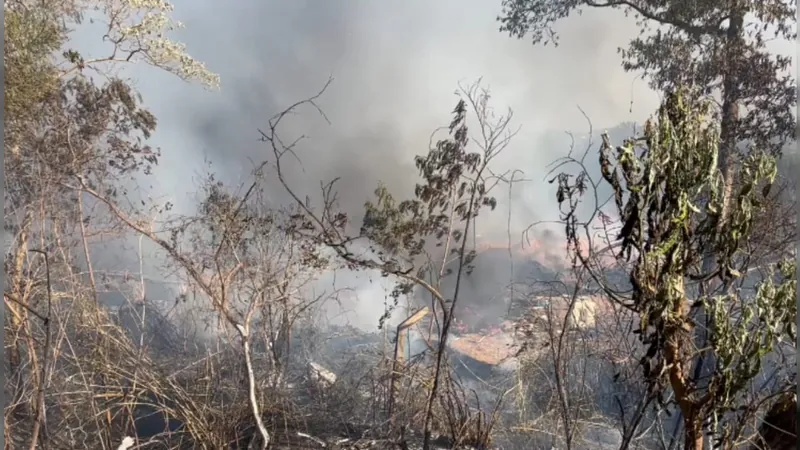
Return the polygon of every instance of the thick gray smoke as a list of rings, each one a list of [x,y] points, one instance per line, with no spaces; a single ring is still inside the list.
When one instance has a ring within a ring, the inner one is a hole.
[[[494,93],[493,103],[500,112],[511,106],[522,131],[499,164],[503,168],[521,168],[536,182],[528,185],[528,195],[517,195],[533,214],[519,214],[521,222],[544,218],[552,210],[550,197],[545,196],[540,182],[543,166],[565,151],[570,139],[550,140],[546,134],[589,130],[577,106],[581,106],[599,129],[628,120],[643,118],[653,110],[655,98],[642,81],[620,70],[615,47],[625,44],[634,29],[630,20],[618,21],[615,12],[590,14],[564,22],[562,44],[557,48],[536,47],[498,32],[495,20],[500,5],[493,2],[342,3],[338,2],[247,2],[228,9],[213,1],[177,2],[176,14],[187,26],[178,37],[186,42],[191,52],[222,76],[222,91],[210,94],[163,76],[141,77],[140,88],[160,120],[159,143],[164,151],[164,172],[176,180],[158,180],[177,196],[193,189],[188,180],[206,157],[213,162],[215,170],[229,181],[237,180],[254,162],[270,156],[266,145],[258,143],[256,129],[265,127],[268,118],[290,104],[317,92],[331,74],[336,80],[319,103],[332,122],[329,126],[309,108],[287,122],[286,137],[309,136],[298,152],[305,173],[292,180],[298,190],[314,192],[320,181],[340,177],[339,191],[346,210],[357,213],[379,180],[401,190],[412,186],[415,179],[412,157],[426,150],[431,130],[446,123],[457,98],[452,94],[459,82],[470,83],[481,76]],[[628,112],[634,100],[634,113]]]
[[[560,47],[533,47],[529,42],[512,39],[498,31],[499,2],[474,1],[404,2],[326,2],[292,1],[242,2],[225,6],[209,0],[176,1],[175,16],[187,26],[175,37],[186,43],[189,51],[222,76],[222,90],[209,93],[146,67],[135,67],[131,72],[146,102],[159,119],[159,129],[153,141],[165,154],[152,182],[152,197],[172,200],[179,212],[190,212],[194,206],[195,177],[207,169],[207,161],[223,182],[240,183],[255,162],[271,157],[265,144],[258,142],[257,129],[282,108],[317,92],[331,75],[336,79],[319,103],[331,121],[330,126],[310,108],[287,120],[285,139],[308,136],[296,152],[303,163],[291,166],[293,186],[301,193],[317,194],[320,181],[340,177],[338,188],[343,208],[356,218],[379,181],[408,195],[417,178],[412,156],[426,151],[432,130],[448,123],[457,98],[453,94],[460,82],[468,84],[482,77],[484,86],[492,88],[492,103],[499,113],[511,106],[516,114],[512,125],[522,130],[497,163],[496,170],[523,169],[529,182],[515,186],[510,227],[516,244],[523,228],[533,221],[555,219],[553,186],[542,181],[548,163],[568,150],[570,139],[564,132],[588,133],[588,125],[578,106],[593,120],[595,134],[626,121],[641,121],[654,110],[658,100],[642,80],[621,70],[616,47],[624,46],[636,31],[634,22],[613,11],[591,11],[562,22]],[[487,240],[505,242],[508,224],[507,186],[498,187],[499,209],[485,220],[479,233]],[[365,304],[360,301],[355,320],[359,325],[375,324],[384,304],[371,293]],[[76,46],[101,51],[101,34],[82,30]],[[286,194],[276,188],[273,201],[281,202]]]

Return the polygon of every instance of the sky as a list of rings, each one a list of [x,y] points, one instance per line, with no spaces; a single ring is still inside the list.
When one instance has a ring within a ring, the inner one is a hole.
[[[202,170],[205,158],[224,179],[236,180],[247,173],[253,161],[268,156],[268,148],[257,141],[257,128],[264,127],[270,117],[292,103],[317,92],[331,75],[335,80],[319,103],[331,121],[330,126],[308,109],[288,123],[286,135],[308,134],[309,138],[298,153],[305,170],[304,180],[297,180],[299,188],[315,189],[320,179],[339,177],[343,202],[358,209],[379,180],[402,191],[414,183],[413,156],[426,150],[431,131],[449,122],[459,82],[468,84],[480,78],[493,92],[492,104],[499,112],[511,107],[515,114],[512,124],[522,129],[498,165],[498,169],[519,168],[537,182],[529,185],[523,206],[534,220],[552,208],[551,196],[541,195],[542,167],[564,151],[570,140],[563,131],[587,132],[587,124],[579,105],[599,128],[645,118],[658,104],[644,81],[622,71],[616,51],[636,31],[631,21],[619,21],[616,13],[604,11],[567,20],[561,28],[562,38],[559,48],[533,46],[528,41],[513,39],[498,31],[499,2],[478,1],[468,2],[312,2],[300,1],[234,2],[221,9],[218,1],[176,1],[175,17],[187,26],[175,36],[187,44],[189,52],[222,77],[221,90],[212,93],[141,65],[132,72],[146,103],[160,120],[154,142],[163,149],[161,189],[177,198],[193,190],[190,178]]]
[[[330,125],[308,108],[288,121],[284,136],[309,136],[297,152],[303,166],[293,165],[292,185],[300,192],[314,194],[321,181],[341,177],[338,187],[343,209],[357,215],[379,180],[395,191],[411,193],[416,179],[413,156],[426,151],[432,130],[449,123],[459,83],[469,84],[480,78],[493,94],[491,104],[500,112],[513,108],[512,127],[521,129],[495,167],[496,171],[520,169],[530,181],[515,187],[512,204],[514,237],[531,222],[556,219],[554,188],[543,180],[546,165],[567,152],[570,140],[565,131],[586,134],[590,129],[582,110],[593,124],[596,142],[602,129],[645,119],[657,108],[659,98],[636,73],[624,73],[617,50],[638,32],[634,22],[613,10],[590,10],[560,22],[560,46],[533,46],[529,41],[512,38],[499,31],[500,1],[468,0],[384,2],[330,1],[243,1],[177,0],[174,16],[186,25],[174,38],[187,44],[187,51],[221,76],[221,89],[211,92],[140,64],[128,72],[160,124],[152,143],[162,149],[163,156],[152,180],[152,196],[175,203],[177,212],[192,212],[198,176],[210,166],[221,180],[237,185],[245,181],[252,164],[270,156],[268,147],[258,141],[257,129],[285,107],[317,92],[331,76],[335,79],[318,103],[330,120]],[[506,239],[508,216],[507,187],[501,189],[498,208],[478,232],[488,239]],[[88,27],[76,34],[75,41],[89,53],[102,51],[102,34]],[[371,312],[356,320],[369,323],[375,314]],[[274,190],[276,202],[286,198],[279,188]]]

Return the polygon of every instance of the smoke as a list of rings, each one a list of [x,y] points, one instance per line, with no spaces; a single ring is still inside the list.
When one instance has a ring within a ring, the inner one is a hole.
[[[640,121],[655,109],[658,99],[636,75],[621,70],[616,50],[636,34],[635,23],[618,12],[593,10],[565,21],[559,27],[562,36],[559,48],[539,47],[498,32],[499,2],[326,2],[292,1],[246,2],[229,8],[208,0],[176,1],[175,16],[187,26],[175,38],[186,43],[190,52],[223,78],[220,92],[208,92],[143,66],[130,71],[146,103],[160,120],[154,143],[164,151],[158,170],[149,180],[151,197],[174,202],[177,212],[193,212],[197,175],[210,167],[221,181],[242,184],[254,162],[272,158],[268,146],[258,141],[257,129],[265,127],[269,118],[291,104],[316,93],[331,75],[335,80],[318,103],[331,121],[330,125],[310,107],[288,118],[282,134],[287,141],[305,135],[296,152],[300,161],[289,165],[292,186],[300,194],[318,195],[320,181],[340,180],[337,184],[342,208],[356,220],[379,180],[395,192],[411,194],[417,178],[412,156],[427,151],[431,131],[448,123],[457,98],[453,94],[459,83],[469,84],[479,78],[493,91],[492,105],[501,113],[509,106],[516,112],[511,127],[521,126],[520,132],[494,168],[496,172],[522,168],[528,181],[515,184],[509,202],[508,186],[499,185],[497,210],[481,220],[479,233],[486,239],[505,241],[510,231],[517,245],[523,229],[536,220],[555,220],[554,187],[543,182],[547,164],[568,151],[570,140],[563,131],[588,132],[588,124],[577,105],[593,120],[595,133],[624,121]],[[354,307],[360,324],[376,323],[383,310],[382,292],[360,277],[351,279],[369,308]],[[83,31],[78,37],[83,47],[99,53],[101,36]],[[286,194],[277,186],[269,193],[277,204],[286,200]]]
[[[629,20],[617,22],[615,13],[588,14],[564,23],[560,48],[536,47],[498,32],[495,19],[500,6],[489,2],[458,3],[454,2],[385,4],[296,2],[258,2],[233,8],[220,8],[217,2],[178,2],[175,13],[187,26],[179,36],[193,53],[222,75],[223,85],[219,93],[205,93],[175,81],[156,86],[142,80],[140,88],[162,123],[158,138],[164,153],[164,172],[185,181],[194,173],[182,173],[206,156],[223,179],[238,180],[257,161],[270,157],[268,148],[258,141],[257,128],[264,128],[269,118],[290,104],[316,93],[331,74],[336,79],[319,103],[333,123],[329,125],[308,108],[290,120],[284,132],[287,140],[303,134],[308,137],[297,153],[303,164],[290,168],[299,175],[292,180],[295,188],[304,193],[317,191],[320,180],[340,179],[338,188],[344,209],[356,216],[379,180],[402,192],[407,192],[416,180],[412,157],[427,150],[430,131],[449,122],[449,112],[457,101],[453,93],[459,82],[470,83],[481,76],[494,93],[493,105],[500,111],[512,107],[522,131],[499,163],[498,169],[521,168],[533,182],[518,195],[524,200],[525,221],[536,220],[552,207],[541,191],[542,166],[566,152],[569,142],[563,131],[587,132],[587,123],[575,105],[580,105],[599,126],[612,126],[631,117],[629,109],[632,98],[641,119],[651,112],[654,105],[638,106],[649,97],[645,84],[620,70],[615,48],[626,43],[635,27]],[[279,200],[283,193],[276,189],[275,196]]]

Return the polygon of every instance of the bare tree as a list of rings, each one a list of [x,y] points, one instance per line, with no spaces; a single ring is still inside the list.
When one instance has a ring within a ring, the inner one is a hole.
[[[165,251],[174,264],[189,277],[189,282],[208,300],[224,326],[221,332],[234,331],[238,336],[246,372],[249,402],[264,449],[269,445],[270,436],[262,417],[260,388],[254,368],[252,347],[256,323],[260,323],[265,336],[273,372],[266,378],[273,389],[281,384],[292,322],[304,310],[309,308],[323,297],[306,299],[302,290],[326,265],[326,261],[309,246],[293,241],[291,236],[281,231],[289,226],[292,214],[271,210],[265,207],[260,176],[261,168],[257,168],[255,180],[240,195],[230,191],[212,177],[204,187],[205,195],[198,216],[172,219],[166,229],[159,231],[132,218],[111,201],[86,184],[76,187],[106,204],[113,214],[129,227],[152,241]]]

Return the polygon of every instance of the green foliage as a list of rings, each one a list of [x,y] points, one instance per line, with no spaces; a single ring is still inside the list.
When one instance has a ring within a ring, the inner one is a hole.
[[[555,23],[587,8],[615,8],[633,16],[640,27],[640,35],[632,40],[627,48],[620,48],[624,70],[642,72],[649,77],[653,88],[659,92],[673,90],[682,85],[696,87],[705,95],[724,90],[737,102],[743,115],[731,129],[734,142],[750,141],[760,149],[779,153],[787,142],[793,140],[796,120],[794,113],[796,98],[794,78],[787,73],[791,70],[791,56],[771,54],[765,43],[775,37],[791,41],[796,40],[796,3],[782,0],[752,1],[684,0],[503,0],[503,13],[499,18],[501,29],[516,37],[529,36],[534,44],[558,43],[558,36],[554,29]],[[745,19],[756,19],[756,23],[746,23]]]
[[[454,111],[454,118],[449,128],[452,139],[442,140],[425,156],[415,156],[415,164],[425,182],[416,184],[414,199],[397,202],[383,184],[375,190],[376,203],[366,202],[362,233],[378,245],[381,253],[393,256],[400,254],[410,259],[420,254],[424,250],[426,237],[433,236],[440,241],[448,232],[448,224],[452,207],[461,221],[468,220],[469,200],[467,190],[471,187],[462,175],[475,175],[481,160],[480,154],[466,152],[467,141],[466,106],[462,99]],[[456,242],[462,236],[458,232]],[[469,210],[470,215],[478,212]]]
[[[4,118],[6,151],[12,150],[16,142],[15,137],[25,125],[26,121],[32,119],[33,110],[37,104],[57,90],[58,72],[50,57],[60,47],[66,37],[63,29],[52,12],[39,8],[11,9],[7,5],[4,9]]]
[[[6,171],[9,176],[6,193],[7,202],[18,209],[43,196],[69,206],[75,199],[74,187],[83,184],[110,197],[120,194],[117,181],[136,172],[149,173],[158,160],[159,151],[146,144],[156,125],[156,118],[140,105],[142,100],[129,83],[107,73],[97,81],[85,76],[84,70],[102,70],[113,64],[126,64],[145,57],[147,63],[177,74],[185,79],[196,79],[213,86],[218,78],[184,53],[181,46],[165,39],[163,33],[180,25],[168,18],[173,6],[160,0],[107,0],[99,6],[68,0],[49,0],[30,4],[24,0],[17,0],[4,3],[5,134],[4,138]],[[84,12],[108,14],[108,37],[114,46],[111,57],[87,58],[77,49],[64,49],[72,26],[80,24]]]
[[[419,280],[427,279],[437,281],[439,269],[427,253],[429,242],[444,251],[442,258],[447,259],[452,254],[464,254],[463,268],[468,266],[474,257],[474,252],[465,253],[464,246],[468,225],[478,214],[483,205],[494,209],[497,201],[488,194],[483,172],[492,154],[466,151],[469,141],[467,124],[467,103],[460,99],[453,112],[453,118],[449,127],[449,139],[439,140],[434,148],[426,155],[415,157],[415,163],[423,182],[416,184],[413,199],[397,201],[383,184],[375,190],[376,201],[367,203],[360,236],[366,237],[374,244],[371,248],[383,262],[384,276],[393,273],[409,274],[416,269],[415,277]],[[417,283],[407,279],[398,284],[393,292],[395,307],[400,295],[409,294]],[[381,320],[381,326],[390,313]]]
[[[764,357],[774,350],[777,342],[796,339],[796,303],[797,287],[795,259],[786,259],[776,264],[777,274],[773,274],[760,284],[754,299],[745,300],[737,298],[732,294],[704,300],[707,308],[713,315],[719,325],[712,336],[711,343],[717,357],[717,373],[709,388],[716,398],[717,412],[721,413],[733,410],[737,407],[737,394],[747,387],[748,382],[758,375]],[[731,320],[732,305],[739,305],[740,310],[735,312],[738,320]]]
[[[652,391],[660,397],[667,386],[673,389],[679,402],[690,405],[702,415],[727,413],[741,406],[742,396],[749,383],[758,375],[763,359],[782,340],[795,339],[796,293],[795,264],[788,260],[775,263],[780,275],[763,281],[754,298],[744,296],[731,287],[746,269],[748,253],[747,241],[753,232],[754,220],[763,210],[777,171],[775,157],[764,151],[752,150],[742,162],[732,197],[735,207],[726,218],[721,217],[723,181],[717,163],[719,132],[709,113],[710,105],[682,89],[669,95],[654,121],[647,121],[643,137],[628,140],[615,149],[605,134],[599,157],[603,179],[614,189],[615,208],[622,224],[617,238],[621,245],[618,257],[631,261],[630,280],[634,290],[626,306],[639,314],[640,326],[636,331],[647,348],[640,362]],[[701,392],[689,369],[689,363],[696,353],[691,336],[694,326],[692,309],[704,306],[717,321],[710,338],[712,350],[718,361],[705,392]],[[721,296],[692,300],[687,292],[691,283],[716,277],[725,288]],[[568,201],[573,211],[578,192],[569,177],[559,177],[559,204]],[[702,259],[710,248],[717,256],[717,268],[711,273],[702,273]],[[576,225],[569,221],[568,232],[574,249],[579,247]],[[589,264],[585,257],[578,256],[584,264]]]
[[[136,172],[149,173],[158,160],[159,152],[147,145],[146,140],[155,129],[156,121],[152,114],[138,105],[140,100],[127,83],[113,78],[101,87],[82,77],[58,80],[56,91],[30,106],[31,118],[25,121],[25,127],[13,135],[16,151],[6,155],[6,172],[14,175],[7,185],[7,197],[18,206],[34,200],[46,192],[52,201],[62,199],[68,204],[73,201],[74,190],[63,184],[76,185],[80,179],[93,189],[100,190],[112,197],[119,194],[115,180]]]

